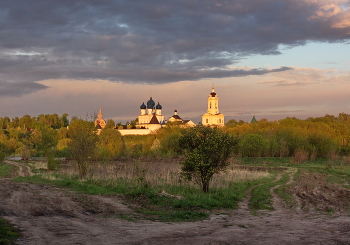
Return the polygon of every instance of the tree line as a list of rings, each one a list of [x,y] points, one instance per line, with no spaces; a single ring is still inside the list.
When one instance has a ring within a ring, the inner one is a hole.
[[[144,156],[149,157],[171,157],[180,155],[184,152],[178,142],[182,129],[178,125],[169,123],[166,127],[160,129],[154,134],[143,136],[132,135],[126,136],[121,136],[118,131],[114,129],[116,126],[113,120],[108,120],[107,126],[100,135],[96,135],[93,120],[84,120],[73,116],[69,121],[67,113],[60,116],[56,114],[40,115],[36,117],[25,115],[20,118],[16,117],[11,119],[7,117],[0,118],[0,154],[2,158],[7,155],[21,154],[25,160],[32,156],[73,157],[72,152],[79,146],[78,141],[82,140],[81,144],[86,146],[85,152],[91,159],[104,160],[110,160],[120,157],[131,157],[136,158]],[[350,115],[341,112],[338,116],[327,115],[323,117],[301,119],[288,117],[282,120],[270,121],[262,119],[253,123],[248,123],[243,121],[229,120],[221,130],[236,138],[238,142],[233,151],[236,156],[249,157],[291,157],[301,153],[307,155],[310,159],[331,154],[350,155]]]
[[[326,156],[330,154],[350,155],[350,115],[341,112],[338,116],[328,115],[322,117],[302,119],[298,119],[294,117],[288,117],[284,119],[276,121],[269,121],[263,119],[251,124],[239,122],[231,119],[226,125],[226,129],[229,133],[237,136],[240,140],[239,148],[237,153],[243,156],[252,157],[266,156],[267,157],[290,157],[301,152],[310,156],[310,158]]]
[[[341,112],[338,116],[327,115],[323,117],[302,119],[288,117],[282,120],[272,121],[262,119],[253,123],[247,123],[243,121],[229,120],[223,128],[214,128],[199,126],[192,128],[181,128],[179,124],[169,123],[164,127],[149,135],[131,135],[121,136],[113,120],[107,120],[107,127],[98,134],[93,122],[94,120],[85,120],[73,117],[68,121],[68,113],[60,116],[56,114],[33,117],[26,115],[20,118],[9,119],[8,117],[0,118],[2,129],[0,133],[0,160],[2,161],[7,155],[20,154],[23,160],[27,160],[33,156],[47,157],[49,169],[54,169],[58,167],[57,157],[62,157],[74,159],[81,179],[87,176],[90,161],[110,161],[122,157],[138,158],[143,157],[172,157],[183,156],[182,167],[182,174],[186,179],[196,181],[202,188],[203,192],[208,192],[210,180],[214,174],[224,169],[228,164],[228,160],[231,156],[242,157],[292,157],[296,159],[313,160],[318,157],[350,154],[350,115]]]

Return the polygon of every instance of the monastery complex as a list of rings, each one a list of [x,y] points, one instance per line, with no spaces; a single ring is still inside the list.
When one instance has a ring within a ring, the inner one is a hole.
[[[178,124],[182,127],[193,127],[197,125],[191,120],[183,120],[178,114],[178,112],[175,108],[173,117],[172,115],[166,122],[164,114],[162,116],[162,107],[160,103],[156,104],[151,96],[145,105],[144,101],[140,107],[140,114],[137,118],[138,122],[134,128],[126,129],[116,129],[123,135],[146,135],[151,133],[166,125],[166,123],[171,123]],[[213,86],[211,92],[208,97],[207,102],[208,107],[206,113],[202,115],[202,125],[214,127],[215,126],[224,126],[224,115],[219,112],[219,100]],[[103,117],[101,108],[95,121],[95,126],[97,130],[101,130],[107,125]]]

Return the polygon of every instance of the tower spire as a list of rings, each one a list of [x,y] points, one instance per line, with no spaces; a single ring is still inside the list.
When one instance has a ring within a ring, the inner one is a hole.
[[[102,119],[103,115],[102,114],[102,109],[100,108],[98,115],[98,119]]]

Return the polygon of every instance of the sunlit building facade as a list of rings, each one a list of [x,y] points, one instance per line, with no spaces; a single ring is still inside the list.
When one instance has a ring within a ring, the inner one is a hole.
[[[207,113],[202,115],[202,125],[207,126],[224,126],[224,114],[221,114],[219,111],[219,99],[214,89],[214,85],[213,84],[211,93],[209,94],[208,101],[208,106]]]

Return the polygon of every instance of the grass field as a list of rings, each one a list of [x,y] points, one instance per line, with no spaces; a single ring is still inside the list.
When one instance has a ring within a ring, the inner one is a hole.
[[[164,221],[191,221],[205,218],[216,210],[230,210],[238,208],[238,203],[244,199],[248,191],[251,190],[251,197],[249,201],[249,209],[254,210],[262,209],[273,210],[271,188],[278,185],[275,193],[286,202],[288,206],[294,206],[293,195],[306,186],[312,186],[311,182],[304,182],[310,174],[321,184],[329,188],[336,184],[343,187],[349,188],[350,176],[350,165],[345,161],[334,162],[330,165],[324,158],[302,164],[292,164],[289,158],[261,158],[257,159],[243,158],[232,160],[231,164],[225,172],[216,175],[211,182],[211,188],[209,193],[203,193],[197,185],[181,178],[179,163],[175,160],[151,160],[139,161],[127,160],[115,162],[91,163],[88,176],[85,180],[80,180],[74,165],[70,163],[62,166],[56,171],[45,170],[45,164],[32,163],[31,165],[39,174],[32,177],[23,177],[16,179],[20,181],[54,185],[70,189],[81,193],[92,194],[122,194],[141,216],[148,219]],[[293,183],[287,184],[291,177],[285,171],[292,168],[297,170],[292,177]],[[277,180],[278,174],[282,176]]]
[[[18,238],[20,237],[19,231],[14,228],[9,222],[5,220],[0,218],[0,244],[3,245],[10,245],[15,244],[14,241]]]
[[[5,176],[10,175],[12,170],[13,170],[14,167],[12,165],[4,164],[0,164],[0,176]]]

